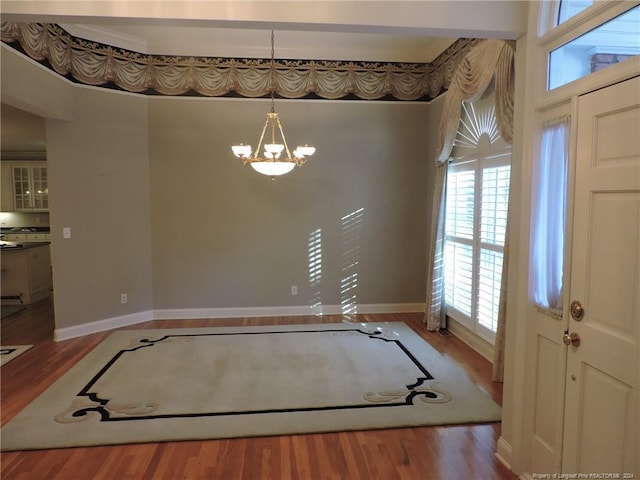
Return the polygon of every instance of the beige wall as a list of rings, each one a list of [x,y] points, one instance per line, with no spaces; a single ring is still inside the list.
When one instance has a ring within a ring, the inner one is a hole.
[[[303,166],[273,181],[240,164],[230,151],[230,146],[242,141],[256,145],[269,103],[263,100],[154,98],[149,101],[154,285],[155,308],[251,307],[357,303],[408,303],[424,301],[425,223],[429,186],[425,142],[428,106],[424,104],[310,101],[276,101],[290,147],[306,142],[317,147],[317,153]],[[310,268],[309,255],[321,251],[321,273]],[[310,249],[310,240],[318,230],[322,241]],[[352,277],[357,283],[349,290],[342,283]],[[290,295],[291,284],[298,286],[298,296]]]
[[[47,152],[49,167],[51,208],[50,219],[53,236],[53,254],[56,328],[61,328],[152,309],[152,295],[150,241],[147,106],[144,98],[96,89],[76,88],[74,92],[74,121],[47,120]],[[62,239],[63,227],[71,227],[72,239]],[[120,293],[128,293],[128,304],[122,305],[120,301]]]
[[[152,297],[149,213],[149,197],[146,99],[131,95],[115,94],[106,90],[76,86],[2,45],[2,102],[17,107],[46,118],[47,150],[49,169],[50,207],[49,219],[53,238],[52,255],[56,325],[58,329],[131,314],[152,308]],[[71,227],[72,239],[62,239],[62,227]],[[129,293],[129,303],[120,305],[120,293]]]
[[[4,46],[2,97],[32,112],[47,111],[47,153],[50,169],[51,211],[56,319],[58,329],[160,309],[291,306],[358,304],[419,303],[424,301],[425,258],[433,166],[432,151],[442,104],[389,102],[277,101],[289,142],[314,144],[319,150],[308,164],[273,182],[243,166],[230,153],[230,145],[242,141],[255,143],[269,105],[265,100],[145,97],[74,85],[50,74],[42,76],[42,67],[25,60],[12,62],[8,71]],[[31,106],[29,91],[46,91],[50,87],[67,100]],[[310,272],[310,253],[321,254],[321,272]],[[355,287],[346,291],[342,281],[355,274]],[[72,227],[72,239],[62,239],[62,227]],[[319,230],[321,240],[310,250],[310,241]],[[120,293],[128,293],[129,303],[120,305]],[[298,296],[290,295],[290,285],[298,285]]]

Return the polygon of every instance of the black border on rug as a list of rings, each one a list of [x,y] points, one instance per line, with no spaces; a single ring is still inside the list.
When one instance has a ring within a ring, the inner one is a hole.
[[[144,345],[121,350],[115,354],[81,390],[76,396],[87,398],[100,405],[76,409],[70,416],[77,418],[83,417],[94,412],[100,414],[100,422],[109,422],[177,418],[218,417],[278,413],[323,411],[408,406],[413,405],[413,400],[418,396],[437,401],[439,394],[433,391],[417,390],[424,382],[435,379],[399,339],[393,339],[385,338],[382,331],[368,332],[358,329],[324,329],[322,330],[298,330],[247,332],[209,333],[197,334],[167,334],[155,340],[143,338],[138,341]],[[125,354],[146,348],[150,348],[159,343],[172,338],[191,337],[254,335],[298,333],[327,333],[330,332],[355,332],[366,336],[374,340],[380,340],[395,344],[422,373],[423,377],[418,377],[415,383],[406,386],[407,394],[403,400],[394,402],[340,405],[321,407],[310,407],[240,411],[216,412],[205,412],[170,414],[146,415],[134,415],[123,417],[112,417],[107,406],[110,400],[101,398],[91,390],[100,379]]]

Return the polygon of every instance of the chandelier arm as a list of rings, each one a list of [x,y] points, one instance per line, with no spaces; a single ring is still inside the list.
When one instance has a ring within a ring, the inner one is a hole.
[[[263,141],[267,127],[269,123],[269,116],[267,116],[261,134],[257,147],[254,153],[254,158],[260,158],[260,154],[259,156],[260,151]]]
[[[274,118],[273,115],[270,119],[271,127],[271,142],[272,144],[276,143],[275,136],[275,131],[276,123],[274,122]],[[275,117],[276,121],[278,117]]]
[[[276,117],[277,124],[284,144],[287,156],[287,157],[291,162],[292,158],[291,155],[283,130],[279,117]]]

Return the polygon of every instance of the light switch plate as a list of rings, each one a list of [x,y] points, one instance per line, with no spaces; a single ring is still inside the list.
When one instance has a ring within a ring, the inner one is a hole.
[[[71,228],[69,227],[63,227],[63,238],[66,239],[70,239],[71,237]]]

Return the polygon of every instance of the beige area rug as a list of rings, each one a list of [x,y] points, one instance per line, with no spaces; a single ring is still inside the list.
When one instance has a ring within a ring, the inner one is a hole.
[[[0,366],[3,366],[23,353],[30,349],[33,345],[17,345],[15,346],[0,346]]]
[[[52,386],[0,430],[3,451],[81,446],[354,430],[500,421],[501,408],[473,383],[459,367],[441,355],[402,322],[358,324],[324,324],[254,327],[119,331],[113,333]]]

